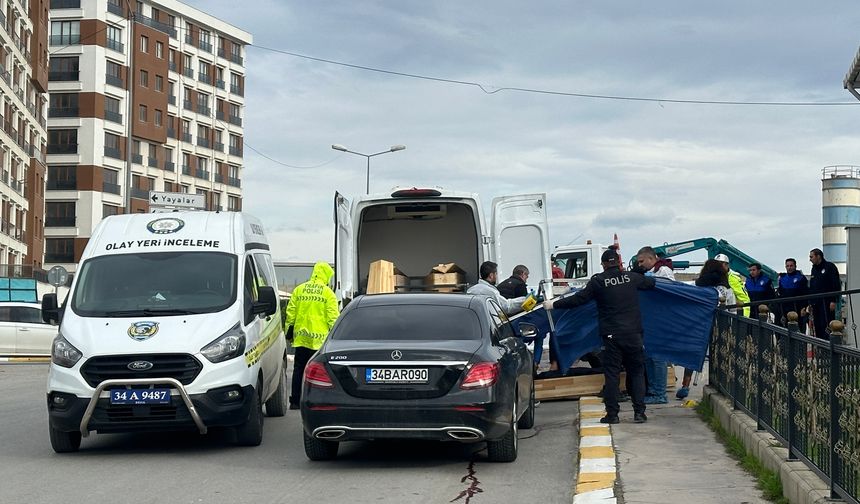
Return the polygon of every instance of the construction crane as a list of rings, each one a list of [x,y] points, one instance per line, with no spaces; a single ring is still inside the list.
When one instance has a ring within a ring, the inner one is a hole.
[[[668,258],[703,249],[707,251],[709,260],[719,254],[725,254],[729,259],[730,268],[745,275],[749,266],[754,263],[761,263],[724,240],[707,237],[669,244],[665,244],[653,247],[658,257]],[[762,263],[762,271],[776,286],[778,281],[778,275],[776,271]],[[686,267],[690,264],[685,261],[675,262],[676,267]],[[629,260],[631,270],[636,264],[636,255]]]

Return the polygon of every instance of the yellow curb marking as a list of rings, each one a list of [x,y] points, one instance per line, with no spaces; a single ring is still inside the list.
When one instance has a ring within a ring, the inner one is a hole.
[[[586,447],[580,448],[580,454],[581,458],[585,459],[596,458],[614,458],[615,454],[611,446],[596,446],[594,447]]]
[[[606,436],[610,435],[610,428],[607,426],[596,426],[594,427],[584,427],[580,429],[580,436]]]
[[[587,411],[583,412],[580,412],[580,417],[583,418],[601,418],[605,416],[605,412],[601,411],[594,411],[592,412]]]
[[[602,400],[598,398],[581,398],[580,400],[580,404],[591,405],[602,404]]]
[[[607,488],[613,485],[616,477],[615,473],[581,473],[577,480],[577,489],[581,485],[587,484],[594,485],[605,485],[598,488]]]
[[[580,495],[591,491],[612,488],[614,485],[614,478],[612,481],[590,482],[577,484],[576,489],[576,495]]]

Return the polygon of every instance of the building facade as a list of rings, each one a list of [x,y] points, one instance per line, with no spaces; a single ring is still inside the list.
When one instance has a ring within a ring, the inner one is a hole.
[[[60,264],[73,271],[96,224],[106,216],[120,213],[149,211],[149,190],[203,194],[209,209],[240,210],[245,81],[244,47],[252,41],[250,34],[179,2],[168,0],[51,0],[47,164],[47,190],[45,194],[45,265]]]

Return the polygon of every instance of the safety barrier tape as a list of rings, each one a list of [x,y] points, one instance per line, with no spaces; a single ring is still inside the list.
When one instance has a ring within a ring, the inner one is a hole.
[[[614,493],[614,489],[617,472],[617,468],[610,427],[600,423],[599,419],[605,415],[604,407],[600,398],[596,397],[584,397],[579,400],[580,408],[580,426],[579,467],[573,500],[573,504],[616,504],[617,500]]]

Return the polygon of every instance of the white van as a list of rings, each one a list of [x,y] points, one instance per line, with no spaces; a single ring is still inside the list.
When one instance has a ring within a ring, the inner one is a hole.
[[[110,216],[99,223],[85,249],[67,299],[58,309],[56,294],[43,297],[43,318],[60,321],[59,333],[53,343],[47,393],[50,439],[55,452],[76,451],[89,432],[126,432],[193,429],[203,434],[211,427],[235,427],[238,444],[257,445],[262,441],[263,404],[269,416],[282,416],[286,413],[285,341],[276,292],[277,283],[266,237],[260,221],[244,213],[181,212],[165,214],[137,214]]]
[[[539,280],[551,278],[550,257],[545,193],[500,197],[493,199],[490,226],[486,225],[478,194],[434,189],[395,189],[391,194],[359,196],[351,203],[343,196],[335,192],[335,269],[336,293],[344,303],[366,292],[370,263],[380,259],[392,261],[403,274],[410,277],[424,277],[433,266],[442,263],[456,263],[465,273],[466,283],[472,285],[478,282],[480,264],[488,259],[498,263],[499,282],[506,279],[516,265],[522,264],[530,269],[529,285],[536,287]]]

